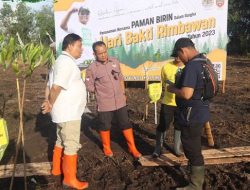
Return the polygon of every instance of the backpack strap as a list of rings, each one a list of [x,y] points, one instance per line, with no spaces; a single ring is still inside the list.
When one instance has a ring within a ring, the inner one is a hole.
[[[201,62],[199,63],[203,66],[201,67],[205,67],[202,65],[208,63],[209,60],[205,57],[206,58],[202,58],[198,57],[196,58],[195,58],[192,60],[191,61],[197,62]],[[203,100],[203,94],[204,96],[203,91],[200,98],[200,100],[204,101]],[[202,73],[204,77],[204,74],[202,70],[202,72],[201,75]],[[203,69],[204,71],[204,68],[202,68]],[[204,78],[203,79],[204,81]],[[204,90],[204,87],[203,88]]]
[[[207,62],[209,60],[206,58],[196,58],[191,61],[199,62],[197,61]]]

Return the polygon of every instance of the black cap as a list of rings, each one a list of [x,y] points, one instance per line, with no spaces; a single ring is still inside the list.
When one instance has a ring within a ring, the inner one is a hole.
[[[179,55],[177,54],[180,49],[186,47],[195,47],[195,46],[191,39],[187,38],[179,38],[176,42],[172,53],[171,55],[172,57],[176,57]]]

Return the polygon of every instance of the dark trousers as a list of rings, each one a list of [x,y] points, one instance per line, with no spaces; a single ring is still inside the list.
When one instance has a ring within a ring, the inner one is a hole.
[[[201,137],[204,124],[204,123],[200,124],[190,124],[186,126],[181,126],[181,139],[183,147],[184,152],[189,161],[192,166],[203,166],[204,164],[204,159],[202,154],[201,153]]]
[[[126,106],[117,110],[104,112],[98,112],[99,126],[99,130],[103,131],[110,130],[112,124],[112,120],[113,122],[115,120],[119,127],[123,130],[128,129],[132,127],[130,122],[129,121],[128,115],[127,106]]]
[[[176,106],[171,106],[163,104],[161,104],[160,117],[159,121],[159,125],[157,127],[157,131],[161,132],[165,132],[170,126],[170,125],[174,118],[174,113],[177,108]],[[174,125],[175,129],[180,130],[180,128],[175,122]]]

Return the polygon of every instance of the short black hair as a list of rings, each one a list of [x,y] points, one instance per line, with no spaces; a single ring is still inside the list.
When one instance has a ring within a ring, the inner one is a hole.
[[[66,35],[63,40],[62,45],[62,49],[63,51],[66,50],[69,45],[75,43],[75,42],[80,40],[81,42],[82,38],[78,35],[73,33],[69,33],[71,34]]]
[[[187,38],[179,38],[176,42],[174,46],[173,52],[172,52],[171,56],[173,57],[177,57],[178,55],[178,51],[182,48],[186,47],[190,47],[195,48],[195,46],[191,39]]]
[[[90,13],[89,9],[82,7],[81,6],[78,12],[78,15],[89,15]]]
[[[92,48],[95,53],[96,51],[96,46],[105,46],[106,48],[106,44],[102,41],[97,41],[93,43]]]

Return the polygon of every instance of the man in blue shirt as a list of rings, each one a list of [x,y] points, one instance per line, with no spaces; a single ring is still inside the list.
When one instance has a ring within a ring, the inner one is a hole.
[[[176,57],[178,56],[185,65],[179,81],[175,88],[174,84],[168,86],[168,91],[176,94],[176,103],[178,108],[175,115],[175,121],[181,128],[181,139],[185,155],[188,159],[190,166],[190,182],[188,186],[181,188],[176,188],[179,190],[183,189],[188,190],[202,190],[202,186],[204,181],[204,160],[201,151],[201,137],[204,124],[209,120],[209,108],[208,101],[202,100],[202,91],[204,87],[203,78],[203,70],[201,62],[196,58],[205,58],[203,54],[201,54],[196,50],[193,42],[188,38],[181,38],[176,41],[173,52],[172,56]]]

